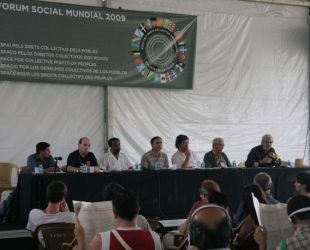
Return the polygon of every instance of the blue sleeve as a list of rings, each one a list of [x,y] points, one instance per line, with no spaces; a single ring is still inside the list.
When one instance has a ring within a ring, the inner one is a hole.
[[[49,164],[50,166],[48,167],[55,167],[56,163],[56,162],[52,156],[50,156],[49,159]]]
[[[96,158],[94,154],[92,152],[92,159],[93,165],[91,166],[98,166],[99,165]]]
[[[35,155],[30,155],[27,159],[27,171],[28,173],[32,173],[33,172],[35,167],[36,167],[36,160],[34,156]]]
[[[254,149],[251,149],[251,150],[248,155],[247,158],[246,163],[245,161],[245,166],[248,167],[252,167],[254,166],[254,162],[258,159],[256,159],[256,155]]]

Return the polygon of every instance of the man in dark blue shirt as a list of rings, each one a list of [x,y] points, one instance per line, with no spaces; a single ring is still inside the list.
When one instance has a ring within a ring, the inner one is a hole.
[[[27,169],[28,173],[30,173],[34,172],[34,168],[40,166],[38,165],[42,165],[44,169],[44,172],[54,172],[56,163],[52,156],[51,155],[50,148],[50,144],[49,144],[45,142],[39,142],[36,146],[36,153],[30,155],[27,160]],[[59,167],[55,170],[59,171]]]
[[[98,167],[98,163],[96,158],[94,154],[93,153],[89,151],[91,144],[90,139],[86,137],[83,137],[79,140],[78,145],[78,149],[70,153],[67,160],[67,172],[79,172],[81,166],[85,164],[89,166],[91,166]]]
[[[273,137],[269,134],[267,134],[262,137],[261,145],[259,145],[251,149],[250,153],[249,153],[246,161],[245,164],[246,167],[265,167],[280,166],[281,162],[274,149],[272,146],[273,142]]]

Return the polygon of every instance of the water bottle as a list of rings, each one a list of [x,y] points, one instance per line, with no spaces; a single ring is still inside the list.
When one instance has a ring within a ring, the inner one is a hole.
[[[155,163],[154,169],[155,167],[155,170],[160,170],[160,163],[161,162],[157,161]]]
[[[289,159],[287,162],[287,167],[290,168],[292,167],[291,161]]]
[[[235,160],[232,162],[232,167],[236,168],[237,166],[237,164]]]
[[[202,161],[201,165],[201,169],[205,169],[206,167],[206,165],[204,161]]]
[[[135,170],[138,171],[140,170],[139,164],[137,162],[135,165]]]
[[[44,169],[42,164],[41,163],[38,167],[40,175],[41,174],[45,173],[44,172]]]
[[[87,173],[88,169],[88,166],[85,164],[83,164],[82,167],[82,173]]]

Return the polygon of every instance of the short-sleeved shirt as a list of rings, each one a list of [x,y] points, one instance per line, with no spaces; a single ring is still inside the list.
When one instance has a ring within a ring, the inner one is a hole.
[[[271,148],[267,151],[264,150],[262,145],[255,146],[257,147],[252,148],[247,157],[245,164],[246,167],[254,167],[256,162],[259,166],[260,167],[270,167],[274,164],[272,162],[269,164],[259,164],[260,159],[261,160],[271,152],[275,153],[275,152],[274,148]]]
[[[155,168],[155,163],[158,162],[160,163],[160,168],[169,168],[169,164],[167,154],[163,152],[160,152],[159,155],[150,150],[142,156],[141,162],[141,166],[142,168],[153,169]]]
[[[181,167],[184,162],[186,158],[186,154],[178,150],[172,157],[172,164],[176,166],[176,168],[181,168]],[[200,167],[201,164],[197,156],[194,152],[190,150],[191,155],[189,161],[188,167]]]
[[[138,227],[133,228],[117,228],[116,230],[127,244],[134,250],[160,250],[162,249],[160,240],[159,235],[152,231],[144,230]],[[113,234],[109,231],[101,233],[100,234],[102,242],[102,250],[122,250],[124,249]]]
[[[98,166],[98,164],[97,160],[95,156],[92,152],[88,152],[86,156],[84,157],[80,155],[79,150],[75,150],[69,154],[67,161],[67,166],[71,166],[74,167],[79,168],[83,165],[88,163],[89,161],[89,166]]]
[[[32,232],[35,232],[36,228],[41,225],[49,223],[75,223],[75,214],[72,212],[59,212],[55,214],[48,214],[43,211],[39,209],[32,209],[30,212],[28,220],[27,227],[26,228]],[[38,237],[41,242],[44,243],[42,235],[40,231]]]
[[[309,224],[298,228],[295,232],[294,236],[293,236],[290,238],[286,239],[286,249],[289,250],[308,250],[310,246],[310,224]],[[277,248],[277,250],[281,250],[281,244],[279,244]]]
[[[56,163],[54,159],[51,155],[46,159],[42,162],[41,162],[36,153],[29,156],[28,155],[27,164],[27,169],[28,173],[32,173],[34,170],[34,168],[40,166],[38,165],[42,165],[44,169],[46,169],[50,167],[55,167]]]
[[[219,167],[231,167],[231,164],[226,154],[222,152],[218,154],[215,154],[212,150],[207,153],[206,153],[204,157],[204,161],[206,165],[206,167],[210,168]]]
[[[133,166],[131,162],[130,162],[128,158],[124,153],[120,152],[119,153],[118,159],[109,151],[103,155],[103,166],[108,170],[114,170],[118,171],[122,170],[126,170]]]

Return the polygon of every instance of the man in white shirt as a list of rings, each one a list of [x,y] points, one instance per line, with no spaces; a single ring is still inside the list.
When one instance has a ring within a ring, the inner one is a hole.
[[[32,209],[30,212],[27,227],[27,229],[34,233],[37,227],[43,224],[52,223],[75,223],[75,214],[69,211],[65,198],[67,193],[67,189],[66,185],[62,182],[56,181],[52,181],[48,186],[46,191],[47,195],[48,205],[44,210],[38,209]],[[44,246],[43,237],[40,231],[38,237],[40,241]]]
[[[109,139],[108,144],[110,148],[110,151],[109,151],[103,155],[103,167],[107,169],[108,170],[116,170],[116,171],[132,169],[133,165],[125,154],[121,152],[120,140],[114,137]]]
[[[177,168],[195,168],[200,167],[201,164],[197,156],[194,152],[189,149],[189,138],[185,135],[178,135],[176,138],[175,146],[178,150],[172,157],[172,165],[176,167]]]

